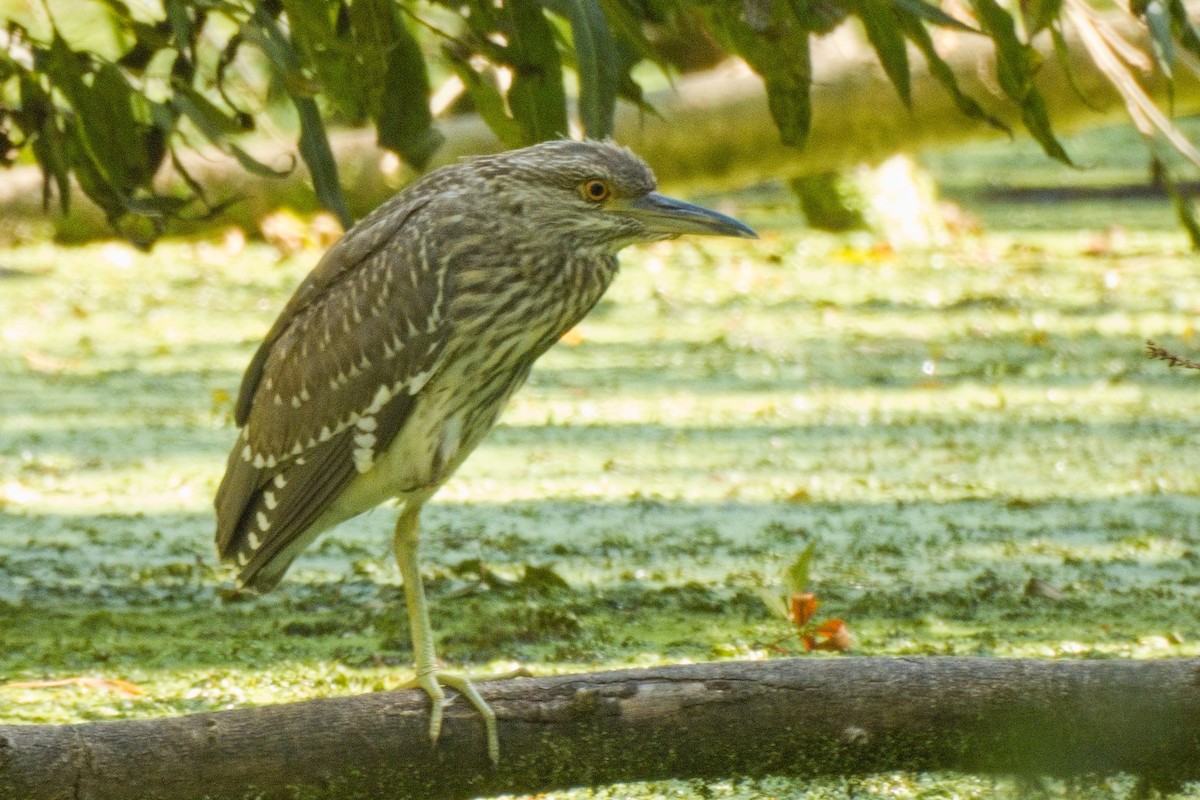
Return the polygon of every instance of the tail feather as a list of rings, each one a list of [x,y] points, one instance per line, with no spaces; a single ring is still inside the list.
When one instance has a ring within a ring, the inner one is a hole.
[[[293,560],[315,536],[330,525],[315,526],[321,516],[356,473],[352,456],[352,430],[348,430],[299,457],[290,459],[271,468],[257,468],[240,457],[237,447],[231,457],[226,476],[217,494],[217,547],[221,559],[238,567],[238,585],[266,592],[277,584]]]

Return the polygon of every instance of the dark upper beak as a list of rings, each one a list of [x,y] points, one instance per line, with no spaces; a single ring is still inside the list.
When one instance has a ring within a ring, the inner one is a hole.
[[[733,218],[700,206],[653,192],[624,204],[623,211],[643,222],[651,233],[674,236],[685,234],[701,234],[750,238],[758,238],[752,229]]]

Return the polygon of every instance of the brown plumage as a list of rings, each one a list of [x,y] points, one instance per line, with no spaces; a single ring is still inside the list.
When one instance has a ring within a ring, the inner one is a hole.
[[[494,720],[469,684],[436,671],[430,629],[416,565],[418,511],[491,429],[509,397],[524,382],[535,360],[590,310],[616,275],[619,248],[689,233],[754,236],[749,229],[728,217],[657,194],[651,170],[629,151],[609,143],[558,141],[453,165],[431,173],[376,209],[334,245],[296,291],[256,352],[243,379],[235,413],[240,432],[216,498],[218,552],[239,570],[239,584],[262,592],[275,586],[295,557],[322,531],[395,497],[403,504],[394,539],[408,600],[418,684],[434,697],[433,737],[440,723],[441,681],[461,690],[486,714],[492,758],[498,756]]]

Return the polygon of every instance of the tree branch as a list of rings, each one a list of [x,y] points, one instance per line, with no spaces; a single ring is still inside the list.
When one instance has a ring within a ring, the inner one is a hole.
[[[1169,366],[1200,370],[1200,362],[1181,356],[1171,351],[1151,340],[1147,340],[1146,344],[1147,356],[1152,359],[1160,360],[1166,362]]]
[[[0,795],[7,800],[149,798],[232,800],[257,791],[269,799],[323,791],[340,798],[466,798],[499,793],[531,793],[565,787],[652,779],[779,775],[864,774],[895,770],[955,770],[974,773],[1073,775],[1125,771],[1163,784],[1200,777],[1200,659],[1148,661],[1059,661],[882,657],[733,662],[506,681],[479,686],[500,716],[501,765],[490,768],[479,716],[457,697],[448,707],[441,741],[432,750],[427,738],[428,700],[419,690],[399,691],[154,720],[102,722],[63,726],[0,726]]]

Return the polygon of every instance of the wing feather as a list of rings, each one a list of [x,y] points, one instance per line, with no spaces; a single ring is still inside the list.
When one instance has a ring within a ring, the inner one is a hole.
[[[253,358],[244,377],[236,411],[241,430],[216,497],[218,553],[239,567],[243,584],[269,589],[315,532],[309,530],[356,475],[370,468],[375,455],[384,451],[409,419],[418,392],[440,363],[448,336],[444,276],[410,222],[420,204],[383,205],[332,248],[292,297]]]

